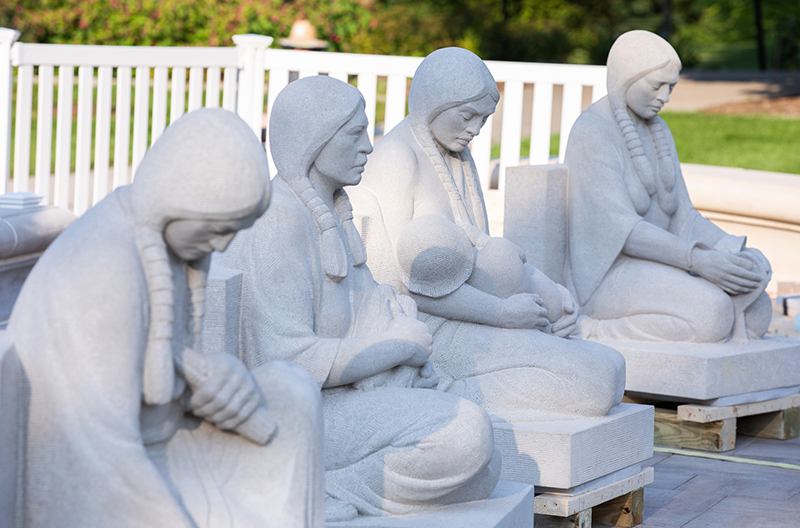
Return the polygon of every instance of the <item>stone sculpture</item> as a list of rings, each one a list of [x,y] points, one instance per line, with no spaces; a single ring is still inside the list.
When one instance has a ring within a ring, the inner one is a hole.
[[[770,264],[760,251],[746,247],[744,238],[727,234],[695,211],[686,189],[671,132],[658,114],[679,78],[681,62],[673,48],[663,38],[646,31],[629,31],[618,38],[608,56],[608,94],[583,112],[570,132],[565,161],[570,171],[569,200],[569,251],[567,280],[579,303],[582,315],[580,326],[582,336],[600,340],[718,342],[762,337],[769,326],[772,311],[770,301],[764,290],[771,276]]]
[[[356,88],[324,75],[291,82],[277,97],[270,118],[270,147],[279,173],[274,179],[271,209],[247,231],[242,233],[222,256],[220,265],[243,272],[240,354],[249,367],[257,368],[268,359],[290,359],[307,369],[322,388],[325,426],[326,488],[326,520],[347,520],[362,515],[408,514],[444,505],[487,498],[499,480],[500,458],[494,447],[490,422],[486,413],[473,403],[436,390],[437,377],[428,360],[432,339],[427,327],[416,319],[416,306],[410,298],[374,281],[365,263],[366,253],[353,221],[353,213],[343,186],[358,184],[371,147],[367,134],[363,99]]]
[[[604,415],[621,401],[625,376],[624,359],[614,350],[588,342],[566,338],[574,328],[577,313],[570,293],[525,262],[524,254],[511,241],[489,237],[484,200],[468,144],[494,109],[500,95],[489,70],[477,56],[461,48],[445,48],[432,53],[420,64],[410,87],[408,117],[378,142],[364,172],[364,189],[352,189],[355,210],[365,216],[362,227],[370,267],[377,278],[410,293],[419,305],[420,319],[426,322],[434,336],[432,361],[440,377],[440,389],[481,404],[495,419],[524,422]]]
[[[118,189],[74,222],[47,249],[24,284],[7,327],[30,387],[26,476],[26,527],[197,526],[323,527],[322,419],[319,392],[310,375],[287,362],[268,363],[250,372],[238,359],[226,354],[199,354],[197,345],[210,252],[225,249],[236,231],[250,226],[269,204],[270,187],[264,150],[245,123],[232,112],[204,109],[189,113],[168,128],[143,159],[133,184]]]

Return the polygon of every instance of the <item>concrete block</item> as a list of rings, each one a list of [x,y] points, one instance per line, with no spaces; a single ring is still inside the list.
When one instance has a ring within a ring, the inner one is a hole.
[[[501,481],[488,499],[447,506],[434,510],[401,516],[377,517],[362,517],[349,521],[326,523],[326,528],[509,528],[533,528],[534,520],[534,491],[532,486],[515,482]]]
[[[201,348],[204,353],[225,352],[239,357],[239,332],[242,295],[242,271],[234,270],[215,264],[210,270],[207,280],[203,327],[201,335]]]
[[[521,247],[526,253],[528,262],[543,272],[553,281],[563,284],[567,250],[568,233],[567,228],[567,198],[568,168],[562,164],[533,166],[525,165],[508,168],[506,173],[505,212],[502,235]]]
[[[800,361],[796,360],[800,352],[800,340],[777,336],[771,336],[745,343],[713,343],[709,344],[615,341],[603,341],[604,344],[617,350],[625,357],[627,370],[626,391],[678,401],[708,402],[725,397],[797,386],[800,382]],[[721,401],[726,405],[742,403],[730,399]],[[763,392],[766,399],[776,397],[774,392]]]
[[[30,388],[26,375],[10,341],[4,335],[0,335],[0,528],[22,528],[24,524],[24,509],[25,469],[28,411],[30,399]]]
[[[503,457],[502,479],[567,490],[642,462],[653,455],[654,409],[650,406],[623,403],[614,408],[604,417],[561,421],[511,424],[495,421],[495,442]]]

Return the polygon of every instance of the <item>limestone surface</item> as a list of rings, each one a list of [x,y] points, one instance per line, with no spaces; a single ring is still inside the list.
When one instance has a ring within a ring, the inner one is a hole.
[[[23,283],[42,252],[76,217],[71,212],[54,206],[40,206],[41,195],[23,192],[0,194],[0,326],[4,328]]]
[[[242,363],[224,352],[200,354],[198,345],[209,253],[224,249],[237,231],[252,224],[268,205],[270,195],[267,163],[261,146],[242,119],[227,111],[205,109],[189,113],[170,126],[147,153],[132,185],[121,187],[73,223],[47,248],[25,283],[12,313],[7,333],[20,364],[8,387],[13,368],[3,359],[0,393],[28,384],[29,400],[18,398],[10,415],[26,415],[25,457],[24,502],[18,504],[29,527],[76,527],[141,526],[208,527],[212,526],[323,527],[322,416],[318,390],[308,374],[294,364],[269,363],[249,373]],[[13,444],[1,444],[3,462]],[[6,499],[5,470],[0,486]],[[10,414],[4,407],[0,415],[5,420]]]
[[[573,330],[577,316],[573,299],[567,290],[527,263],[524,252],[506,239],[489,237],[485,204],[476,169],[467,145],[494,111],[500,94],[488,69],[478,57],[463,48],[445,48],[432,53],[420,65],[411,83],[408,117],[378,142],[366,165],[363,184],[351,191],[355,212],[360,215],[369,264],[377,279],[413,296],[419,307],[420,319],[426,322],[434,337],[431,359],[441,379],[439,388],[482,405],[491,415],[513,423],[604,415],[621,400],[624,383],[624,362],[617,352],[594,343],[566,338]],[[474,261],[470,262],[464,240],[473,247]]]
[[[696,212],[687,192],[673,138],[665,122],[658,115],[679,78],[681,63],[673,48],[659,36],[645,31],[632,31],[619,36],[608,56],[608,94],[583,112],[570,132],[564,163],[569,167],[569,255],[566,281],[581,306],[581,336],[599,340],[674,341],[707,343],[761,338],[767,330],[771,317],[771,307],[765,288],[771,276],[771,265],[759,250],[746,247],[744,238],[729,235]]]
[[[486,499],[497,485],[501,458],[494,448],[490,417],[476,404],[435,389],[438,379],[429,359],[432,338],[427,326],[417,319],[415,302],[390,286],[376,283],[365,263],[366,255],[344,185],[357,185],[371,149],[363,98],[354,87],[326,76],[314,76],[292,82],[277,96],[271,116],[270,148],[279,172],[273,181],[272,203],[266,214],[238,236],[214,267],[214,275],[223,280],[217,290],[221,311],[236,312],[237,281],[241,281],[240,355],[250,368],[257,369],[267,360],[290,360],[307,369],[322,389],[325,427],[326,520],[343,522],[370,516],[415,514],[448,505]],[[223,317],[217,329],[224,334],[228,327]],[[225,334],[219,338],[228,343],[232,336]]]

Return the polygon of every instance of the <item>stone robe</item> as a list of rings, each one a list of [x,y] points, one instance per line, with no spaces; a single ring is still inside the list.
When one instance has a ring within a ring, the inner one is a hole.
[[[494,420],[505,420],[513,422],[568,418],[576,416],[602,416],[621,401],[625,376],[624,360],[616,351],[590,342],[561,338],[536,330],[500,328],[419,313],[434,335],[432,360],[441,378],[440,389],[476,402],[487,410]],[[361,187],[353,190],[354,212],[367,215],[368,229],[364,236],[368,254],[368,263],[380,280],[402,288],[394,246],[405,224],[415,218],[430,214],[442,215],[465,229],[473,241],[489,238],[484,201],[476,169],[468,149],[460,154],[446,152],[442,156],[460,196],[454,197],[448,193],[429,156],[418,140],[415,130],[410,115],[377,143],[366,167]],[[454,214],[458,199],[464,204],[464,214]]]
[[[487,498],[499,479],[500,458],[494,449],[490,423],[485,413],[474,404],[435,390],[410,388],[415,376],[407,367],[396,367],[393,371],[345,387],[323,388],[325,431],[326,491],[332,498],[351,504],[363,515],[405,514],[444,504]],[[346,346],[346,339],[380,331],[389,319],[387,300],[396,296],[390,287],[378,285],[365,265],[356,266],[341,223],[336,229],[347,250],[347,276],[337,282],[327,277],[322,267],[320,234],[310,214],[279,174],[273,181],[272,202],[267,212],[249,229],[240,233],[222,257],[222,265],[243,272],[241,356],[251,369],[270,359],[292,360],[309,371],[321,387],[326,382],[340,346]],[[407,307],[409,300],[397,299]]]
[[[691,202],[681,171],[673,138],[665,122],[658,115],[653,119],[664,128],[676,177],[673,189],[667,190],[660,184],[655,195],[650,197],[639,179],[624,138],[614,118],[608,98],[604,97],[582,112],[571,131],[564,161],[570,170],[569,195],[569,256],[567,268],[568,285],[581,306],[581,313],[588,317],[580,323],[582,334],[588,338],[709,342],[724,341],[730,333],[734,322],[734,307],[729,295],[708,281],[671,266],[626,255],[623,248],[631,232],[639,222],[649,222],[691,244],[699,243],[712,247],[731,237],[697,212]],[[640,125],[639,131],[646,154],[651,161],[658,159],[649,128]],[[660,206],[666,192],[677,205],[674,212],[666,211]],[[752,305],[754,310],[762,310],[764,302]]]
[[[130,187],[122,187],[87,212],[58,237],[40,259],[27,280],[16,303],[8,329],[31,387],[27,444],[26,526],[71,528],[142,527],[221,527],[248,526],[294,528],[322,526],[321,496],[321,407],[317,388],[304,371],[288,363],[268,364],[253,373],[279,429],[272,441],[263,447],[187,414],[181,402],[187,390],[185,381],[177,373],[173,401],[157,407],[143,404],[143,363],[150,319],[150,301],[142,258],[136,242],[128,198]],[[186,264],[170,253],[175,295],[174,346],[192,345],[187,325],[191,318]]]

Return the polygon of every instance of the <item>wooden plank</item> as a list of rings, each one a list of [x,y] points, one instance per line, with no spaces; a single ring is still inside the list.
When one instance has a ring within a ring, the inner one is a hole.
[[[562,98],[562,110],[560,130],[559,159],[559,163],[563,163],[567,143],[569,134],[573,125],[581,113],[583,86],[579,83],[564,83]]]
[[[170,120],[170,124],[173,123],[185,113],[186,75],[186,68],[182,67],[173,67],[171,75],[171,97]]]
[[[17,89],[15,135],[15,157],[13,174],[14,180],[14,192],[27,192],[29,188],[30,162],[32,107],[33,79],[33,66],[27,65],[18,68]]]
[[[505,81],[503,93],[503,114],[501,140],[500,164],[498,180],[498,188],[502,194],[505,189],[505,172],[508,167],[520,165],[520,149],[524,84],[521,80]]]
[[[800,437],[800,409],[793,408],[764,414],[744,417],[737,419],[737,432],[744,435],[781,440],[792,439]]]
[[[597,506],[593,508],[592,513],[593,520],[596,524],[619,527],[633,527],[643,523],[644,488],[641,488],[632,492]]]
[[[150,68],[146,67],[136,67],[135,74],[134,113],[132,156],[131,162],[132,168],[132,179],[135,178],[136,171],[143,158],[148,146],[147,140],[148,140],[150,105]]]
[[[538,165],[547,164],[549,160],[552,114],[553,88],[553,83],[549,82],[536,82],[534,85],[534,93],[532,115],[531,138],[529,159],[529,163],[533,165]]]
[[[77,122],[76,143],[76,159],[74,197],[74,205],[73,212],[78,216],[82,215],[90,206],[91,180],[91,157],[92,135],[94,68],[90,66],[80,66],[78,80]]]
[[[130,183],[129,175],[130,143],[131,94],[131,68],[127,67],[117,67],[116,101],[114,155],[113,187],[115,188]]]
[[[189,85],[188,112],[201,108],[203,103],[202,97],[203,93],[204,73],[204,69],[201,67],[192,67],[189,71]]]
[[[54,66],[39,66],[38,85],[36,152],[35,173],[35,192],[43,196],[42,205],[53,203],[50,188],[52,150],[53,91]]]
[[[210,108],[218,108],[220,105],[220,88],[221,72],[220,68],[211,67],[207,69],[206,80],[206,86],[205,107]]]
[[[534,512],[538,514],[560,517],[567,517],[591,508],[644,487],[654,481],[654,469],[646,466],[640,473],[589,491],[575,495],[569,495],[561,493],[550,492],[537,495],[534,501]]]
[[[150,145],[154,144],[163,132],[166,126],[167,115],[168,81],[168,70],[164,67],[159,67],[154,69],[153,94],[152,123],[151,138]]]
[[[583,511],[567,517],[557,517],[539,514],[534,514],[534,524],[535,528],[591,528],[593,517],[592,509]]]
[[[386,134],[403,120],[405,116],[405,112],[407,89],[407,79],[405,75],[393,74],[387,76],[387,86],[385,112],[384,127],[384,134]]]
[[[762,414],[793,408],[800,407],[800,393],[784,397],[760,402],[723,407],[715,407],[685,404],[678,406],[678,417],[682,420],[704,423],[732,418]]]
[[[654,443],[671,446],[714,452],[722,452],[731,450],[735,448],[736,432],[736,417],[709,423],[700,423],[681,420],[675,411],[663,409],[655,409],[655,420]]]
[[[103,66],[98,69],[97,110],[95,138],[94,175],[93,204],[99,203],[109,192],[110,127],[113,72],[111,67]]]
[[[358,75],[357,80],[357,87],[362,94],[365,100],[365,111],[369,124],[367,128],[368,135],[370,142],[374,143],[374,138],[377,95],[377,76],[373,74],[363,73]]]
[[[72,66],[60,66],[58,76],[57,117],[55,166],[55,180],[54,205],[64,208],[69,209],[70,173],[72,129],[73,91],[74,71]]]
[[[223,78],[223,94],[222,105],[224,109],[235,112],[236,110],[237,72],[237,68],[233,67],[228,67],[224,69]]]
[[[469,148],[473,157],[477,169],[482,188],[485,194],[491,187],[491,149],[493,120],[494,116],[490,115],[487,119],[480,132],[473,140]]]

